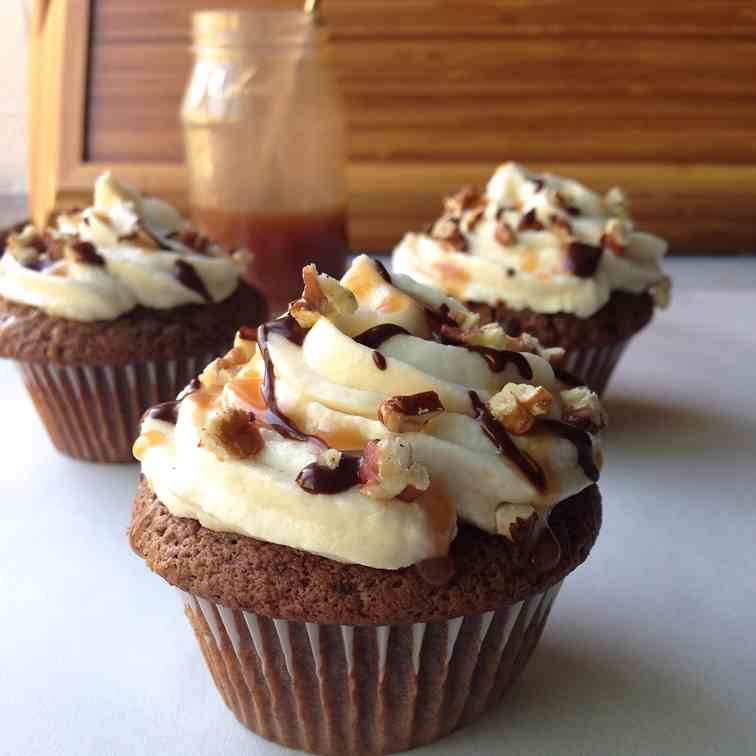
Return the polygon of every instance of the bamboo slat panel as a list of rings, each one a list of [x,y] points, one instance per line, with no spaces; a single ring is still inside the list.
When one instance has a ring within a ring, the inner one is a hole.
[[[349,113],[353,240],[358,247],[378,248],[394,243],[406,229],[420,227],[436,213],[440,196],[464,182],[483,181],[497,163],[508,158],[573,175],[604,189],[618,182],[632,194],[641,223],[669,237],[676,251],[756,251],[756,6],[745,0],[726,2],[641,2],[618,4],[542,0],[324,0],[325,15],[332,34],[335,65]],[[177,112],[190,65],[189,22],[191,11],[213,7],[244,7],[264,4],[251,0],[92,0],[83,162],[176,165],[174,192],[180,193],[182,147]]]

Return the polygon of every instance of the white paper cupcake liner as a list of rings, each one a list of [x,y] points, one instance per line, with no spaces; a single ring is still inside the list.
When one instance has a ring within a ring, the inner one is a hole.
[[[238,720],[260,736],[293,748],[334,756],[393,753],[431,742],[471,722],[502,697],[519,674],[535,648],[561,583],[518,604],[477,615],[411,625],[377,626],[326,625],[273,619],[226,607],[180,591],[182,602],[218,691]]]
[[[568,350],[560,366],[582,380],[588,386],[600,395],[605,391],[613,371],[629,342],[629,338],[606,346]]]
[[[168,361],[150,361],[117,366],[103,365],[59,366],[55,364],[22,362],[18,363],[26,386],[53,444],[62,452],[76,458],[96,462],[134,462],[131,449],[138,432],[139,420],[146,409],[155,404],[174,399],[179,391],[217,355],[213,353],[206,353],[198,356]]]

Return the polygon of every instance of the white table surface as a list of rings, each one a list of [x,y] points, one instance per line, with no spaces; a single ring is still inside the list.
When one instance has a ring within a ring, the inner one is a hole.
[[[727,261],[671,261],[669,267],[679,284],[671,310],[661,313],[624,356],[606,400],[611,417],[601,486],[604,496],[604,526],[589,562],[565,582],[540,645],[519,683],[498,709],[482,721],[417,754],[756,754],[756,407],[756,260]],[[215,691],[174,592],[130,552],[125,536],[138,467],[77,463],[54,452],[11,364],[0,363],[0,494],[0,754],[281,754],[289,752],[255,737],[235,722]]]

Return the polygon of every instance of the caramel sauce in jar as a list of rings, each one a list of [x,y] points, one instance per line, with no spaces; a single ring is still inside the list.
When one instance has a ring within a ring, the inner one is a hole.
[[[302,289],[302,267],[314,261],[320,271],[338,278],[342,275],[349,250],[347,238],[346,208],[340,208],[313,212],[296,211],[284,212],[234,211],[205,207],[193,207],[191,211],[192,218],[204,234],[229,247],[245,247],[253,253],[244,273],[245,279],[265,292],[276,315],[285,310],[289,302],[300,296]]]

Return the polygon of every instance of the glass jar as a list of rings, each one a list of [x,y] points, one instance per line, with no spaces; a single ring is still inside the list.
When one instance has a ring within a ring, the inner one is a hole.
[[[273,307],[280,311],[302,292],[301,267],[314,260],[321,271],[340,276],[348,253],[346,230],[345,125],[341,101],[326,59],[325,31],[312,15],[296,11],[265,10],[200,12],[193,16],[195,64],[184,98],[181,115],[184,132],[192,218],[204,233],[227,245],[248,247],[253,254],[245,277],[264,291]]]

